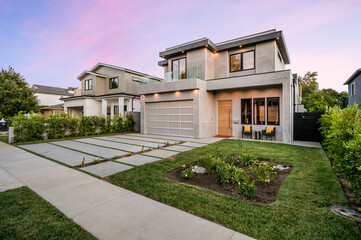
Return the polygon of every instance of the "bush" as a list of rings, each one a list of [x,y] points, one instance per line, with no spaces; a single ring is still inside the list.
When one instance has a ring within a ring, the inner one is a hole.
[[[70,116],[63,112],[60,113],[50,114],[48,118],[39,113],[35,113],[25,114],[22,112],[12,118],[12,125],[14,128],[14,142],[25,142],[30,141],[43,140],[46,134],[48,139],[54,139],[63,138],[69,136],[84,136],[93,135],[101,133],[121,133],[134,131],[134,127],[135,123],[132,115],[128,113],[125,120],[120,116],[109,117],[87,116],[82,116],[81,118],[77,118]]]
[[[194,176],[194,172],[193,170],[194,166],[192,166],[185,169],[186,170],[181,171],[181,177],[184,179],[190,179]]]
[[[353,189],[357,196],[356,202],[361,203],[361,114],[359,110],[357,110],[357,103],[353,107],[350,106],[342,110],[335,108],[330,108],[329,112],[323,115],[320,120],[321,126],[321,131],[323,138],[323,145],[334,162],[334,167],[336,171],[342,173],[346,178],[350,180]]]

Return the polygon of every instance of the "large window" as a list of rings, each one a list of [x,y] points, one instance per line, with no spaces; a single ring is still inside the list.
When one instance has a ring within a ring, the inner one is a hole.
[[[242,99],[241,102],[241,123],[244,124],[252,124],[252,99]]]
[[[257,125],[264,125],[265,123],[265,98],[255,98],[254,101],[254,124]]]
[[[230,72],[234,72],[253,69],[255,68],[255,51],[253,50],[251,51],[240,53],[230,55]]]
[[[92,90],[92,79],[87,79],[89,80],[85,80],[85,90]]]
[[[267,98],[267,124],[270,125],[279,125],[279,98],[277,97],[273,97],[271,98]]]
[[[186,58],[180,58],[182,59],[177,59],[172,61],[172,65],[173,77],[174,80],[185,79],[187,78],[186,71]]]
[[[114,116],[118,116],[119,114],[119,106],[118,105],[114,105]]]
[[[111,89],[118,88],[119,84],[119,78],[117,77],[112,77],[114,78],[109,78],[109,88]]]

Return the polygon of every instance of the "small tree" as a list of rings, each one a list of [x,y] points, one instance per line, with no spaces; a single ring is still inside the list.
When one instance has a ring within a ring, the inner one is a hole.
[[[33,110],[36,110],[37,100],[34,95],[34,91],[30,88],[28,84],[20,73],[16,73],[14,69],[9,66],[8,70],[1,69],[0,76],[0,117],[6,117],[4,118],[12,117],[18,114],[19,111],[29,112]]]

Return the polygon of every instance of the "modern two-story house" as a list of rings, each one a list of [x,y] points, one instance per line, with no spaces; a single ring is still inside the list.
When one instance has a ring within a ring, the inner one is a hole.
[[[240,136],[242,126],[252,126],[252,131],[260,131],[266,129],[266,126],[275,126],[276,140],[290,143],[293,139],[293,114],[301,102],[299,95],[299,86],[297,75],[285,69],[285,65],[290,63],[290,59],[282,31],[272,30],[215,44],[208,37],[168,48],[158,54],[164,59],[157,64],[164,68],[165,77],[164,82],[158,83],[151,82],[142,84],[138,89],[141,96],[141,132],[147,134],[154,134],[191,137],[199,138],[215,136]]]
[[[62,98],[64,102],[64,111],[70,115],[79,117],[83,114],[85,116],[109,116],[120,115],[124,116],[124,112],[140,112],[140,98],[138,94],[138,87],[140,82],[145,81],[143,80],[159,82],[163,80],[149,75],[132,70],[120,67],[102,63],[98,63],[90,70],[83,71],[78,77],[78,79],[81,83],[81,92],[74,97]]]
[[[359,68],[352,74],[344,84],[344,85],[348,85],[348,104],[352,106],[354,105],[354,103],[358,104],[358,108],[361,109],[361,68]]]

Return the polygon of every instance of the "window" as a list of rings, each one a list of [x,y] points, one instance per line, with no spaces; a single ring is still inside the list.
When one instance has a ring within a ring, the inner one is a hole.
[[[279,125],[279,97],[274,97],[270,98],[267,98],[267,124],[270,125]]]
[[[351,86],[351,96],[355,96],[355,83],[352,83]]]
[[[244,124],[252,124],[252,99],[242,99],[241,102],[241,123]]]
[[[230,55],[230,72],[234,72],[253,69],[255,68],[255,51],[253,50],[251,51],[240,53]]]
[[[107,116],[111,116],[111,108],[109,107],[107,107]]]
[[[109,89],[111,89],[118,88],[119,84],[119,78],[117,77],[112,77],[114,78],[109,78]]]
[[[115,105],[114,108],[114,115],[117,116],[119,115],[119,106]]]
[[[173,60],[172,63],[173,79],[176,80],[185,79],[187,78],[186,71],[186,58],[180,58],[182,59]]]
[[[254,124],[257,125],[264,125],[265,123],[265,98],[255,98],[254,101]]]
[[[124,112],[128,111],[127,110],[127,105],[124,105]]]
[[[85,80],[85,90],[92,90],[92,79],[87,79],[89,80]]]

